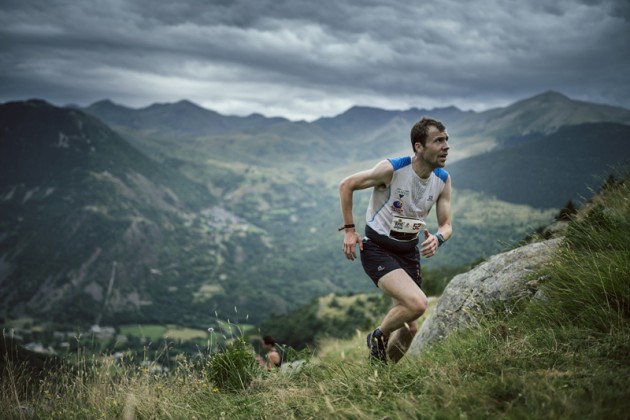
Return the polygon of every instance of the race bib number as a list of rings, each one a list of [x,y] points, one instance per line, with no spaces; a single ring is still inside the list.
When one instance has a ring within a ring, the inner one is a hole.
[[[390,233],[390,237],[400,240],[412,240],[417,238],[419,231],[425,226],[425,222],[419,219],[401,216],[394,216],[392,222]]]

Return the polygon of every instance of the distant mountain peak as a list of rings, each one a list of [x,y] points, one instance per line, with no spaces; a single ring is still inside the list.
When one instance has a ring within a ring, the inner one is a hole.
[[[571,99],[567,96],[557,91],[551,90],[547,91],[533,97],[532,99],[548,99],[555,100],[570,101]]]
[[[401,111],[393,111],[375,107],[355,105],[350,108],[340,115],[340,117],[361,118],[372,118],[380,116],[381,117],[390,117],[394,114]]]
[[[104,99],[93,103],[85,109],[114,110],[131,110],[131,108],[118,104],[109,99]]]
[[[347,113],[351,112],[368,111],[384,111],[384,109],[379,108],[375,107],[360,105],[354,105],[345,112]]]
[[[183,99],[173,104],[174,106],[181,107],[191,108],[207,110],[199,105],[187,99]]]
[[[89,106],[98,106],[107,105],[111,106],[116,105],[111,99],[106,98],[95,102]]]
[[[220,114],[215,111],[205,108],[187,99],[184,99],[174,103],[156,103],[152,104],[147,107],[140,110],[141,111],[158,111],[162,112],[166,111],[187,112],[193,112],[199,115],[203,114],[207,116],[220,116]]]
[[[34,98],[24,101],[24,103],[31,106],[44,107],[50,107],[50,108],[54,107],[53,105],[46,101],[41,99],[35,98]]]
[[[450,105],[451,106],[441,107],[436,107],[431,110],[431,112],[439,111],[446,112],[463,112],[461,109],[456,106]]]
[[[521,106],[550,107],[564,106],[577,103],[573,100],[560,92],[549,90],[528,98],[520,100],[504,108],[500,108],[501,112],[512,112],[515,106],[517,108]]]
[[[199,105],[192,101],[188,99],[182,99],[178,101],[174,104],[180,105],[178,104],[184,105],[195,106],[199,107]]]
[[[380,112],[381,113],[385,111],[379,108],[371,107],[366,106],[354,105],[338,115],[333,117],[321,117],[320,120],[332,120],[338,118],[355,118]]]

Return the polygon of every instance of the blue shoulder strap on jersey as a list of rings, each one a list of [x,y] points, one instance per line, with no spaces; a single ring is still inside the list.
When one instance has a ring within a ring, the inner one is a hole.
[[[444,182],[446,183],[449,175],[447,171],[441,168],[437,168],[433,171],[436,176],[437,176]]]
[[[392,158],[388,159],[393,166],[394,170],[395,171],[396,171],[410,164],[411,164],[411,157],[409,156],[404,156],[406,157],[402,157]]]

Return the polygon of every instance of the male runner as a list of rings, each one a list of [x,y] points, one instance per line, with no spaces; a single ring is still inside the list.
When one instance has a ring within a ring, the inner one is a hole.
[[[421,288],[422,282],[418,247],[419,239],[423,240],[420,246],[422,255],[427,258],[433,257],[441,245],[449,239],[452,233],[451,218],[451,178],[444,169],[449,149],[448,134],[444,125],[438,120],[423,118],[412,127],[410,138],[415,155],[406,157],[383,160],[371,169],[356,173],[342,180],[339,188],[341,209],[345,232],[343,251],[348,260],[356,259],[356,245],[359,244],[362,266],[378,288],[393,298],[393,306],[377,328],[366,337],[371,359],[386,363],[388,359],[396,362],[401,359],[409,347],[417,331],[417,319],[424,313],[428,300]],[[373,188],[366,215],[366,236],[362,240],[355,228],[353,218],[353,191],[367,188]],[[434,203],[439,227],[433,235],[425,228],[424,219],[429,213]]]

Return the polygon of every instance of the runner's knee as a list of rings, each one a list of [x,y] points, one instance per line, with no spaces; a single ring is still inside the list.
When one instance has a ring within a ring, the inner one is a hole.
[[[424,295],[420,295],[414,297],[408,301],[407,306],[411,311],[414,315],[414,320],[418,318],[423,315],[426,310],[427,304],[427,299]]]

